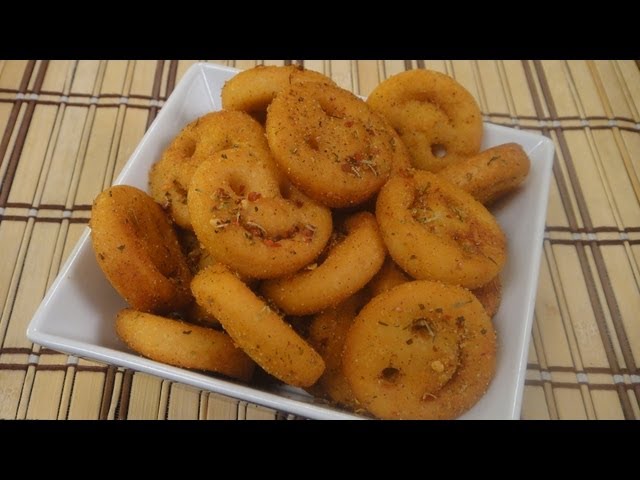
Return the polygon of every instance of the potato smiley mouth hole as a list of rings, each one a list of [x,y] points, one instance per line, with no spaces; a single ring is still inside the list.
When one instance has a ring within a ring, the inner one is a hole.
[[[431,146],[431,151],[434,157],[438,158],[442,158],[446,156],[447,155],[447,151],[446,147],[442,144],[437,143],[432,145]]]
[[[186,158],[189,159],[194,155],[196,149],[196,145],[197,145],[195,140],[191,140],[186,144],[184,153]]]

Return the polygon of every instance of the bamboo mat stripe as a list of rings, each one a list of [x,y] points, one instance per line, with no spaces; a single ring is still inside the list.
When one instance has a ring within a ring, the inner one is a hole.
[[[640,69],[636,61],[472,61],[422,60],[378,61],[280,60],[210,61],[242,69],[260,65],[298,64],[327,74],[341,86],[365,97],[382,79],[408,69],[429,68],[452,75],[476,97],[486,121],[540,133],[554,140],[556,150],[521,417],[525,419],[640,419],[640,150]],[[98,192],[110,185],[181,78],[194,61],[54,61],[0,61],[0,325],[0,419],[164,419],[291,420],[297,417],[140,373],[70,356],[29,343],[24,334],[30,319],[89,220],[92,200]]]
[[[564,207],[571,227],[576,228],[578,219],[572,205],[565,201],[569,196],[567,192],[568,188],[573,187],[578,203],[578,207],[588,229],[591,225],[579,184],[577,180],[571,157],[562,131],[556,130],[556,140],[559,144],[560,148],[568,169],[570,187],[557,161],[554,167],[554,174],[561,190]],[[613,347],[603,317],[602,306],[598,298],[595,285],[586,255],[583,243],[577,243],[576,248],[580,265],[586,280],[592,307],[595,313],[597,325],[607,354],[607,358],[615,375],[620,373],[618,363],[613,352]],[[542,101],[544,101],[553,119],[557,116],[553,99],[550,93],[545,74],[539,62],[535,62],[535,70],[538,75],[542,92],[542,99],[537,94],[535,88],[532,69],[529,65],[525,63],[525,71],[530,88],[534,96],[535,109],[539,114],[542,110]],[[619,385],[618,391],[620,402],[625,418],[630,418],[632,414],[630,404],[623,387]],[[543,133],[549,136],[549,131],[545,129]],[[583,398],[586,404],[590,403],[588,399]]]

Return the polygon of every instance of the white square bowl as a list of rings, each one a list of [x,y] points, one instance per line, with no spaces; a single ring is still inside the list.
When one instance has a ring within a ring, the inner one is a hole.
[[[115,315],[126,304],[108,282],[96,262],[87,227],[35,314],[27,330],[27,336],[31,341],[59,351],[144,372],[275,409],[315,419],[357,419],[362,417],[331,407],[300,390],[285,386],[266,391],[200,373],[166,365],[140,356],[130,351],[116,336],[114,325]],[[486,395],[460,419],[515,419],[519,418],[542,247],[548,194],[554,151],[553,142],[546,137],[496,125],[485,124],[483,149],[503,143],[514,142],[521,144],[531,159],[531,170],[525,184],[516,192],[492,208],[508,239],[509,251],[508,261],[502,273],[503,289],[502,305],[494,319],[499,341],[496,375]],[[114,184],[130,184],[147,191],[149,169],[169,143],[188,122],[210,111],[221,109],[220,93],[225,81],[232,77],[238,70],[206,64],[196,64],[188,70],[133,153]]]

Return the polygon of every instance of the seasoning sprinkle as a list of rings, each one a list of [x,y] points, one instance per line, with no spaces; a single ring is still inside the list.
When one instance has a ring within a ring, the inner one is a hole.
[[[263,234],[265,234],[268,232],[263,227],[256,223],[255,222],[248,221],[244,223],[246,224],[245,225],[256,228]]]
[[[453,308],[459,308],[465,305],[472,303],[473,300],[469,300],[467,301],[461,302],[457,302],[453,304]]]
[[[225,221],[217,218],[212,218],[209,223],[213,226],[215,231],[217,231],[226,228],[231,222],[228,220]]]

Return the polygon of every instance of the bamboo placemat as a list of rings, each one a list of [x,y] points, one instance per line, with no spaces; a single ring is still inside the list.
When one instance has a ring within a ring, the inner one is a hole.
[[[634,61],[296,61],[330,76],[341,86],[365,96],[384,78],[410,68],[429,68],[451,74],[474,94],[487,121],[542,133],[553,139],[557,151],[547,217],[544,248],[522,411],[523,419],[640,419],[640,144],[640,69]],[[191,61],[0,61],[0,399],[0,419],[290,419],[295,417],[136,372],[68,356],[30,343],[24,334],[32,315],[88,222],[92,199],[115,178]],[[247,69],[261,63],[279,65],[284,61],[215,61],[211,62]]]

